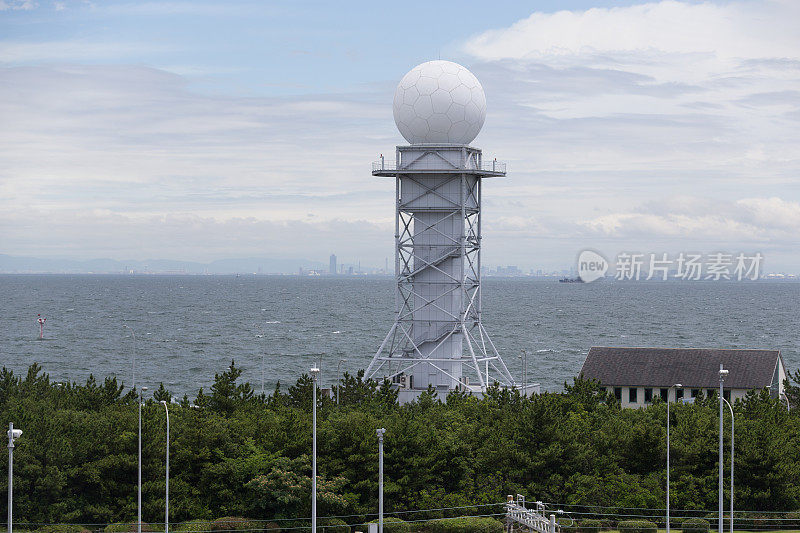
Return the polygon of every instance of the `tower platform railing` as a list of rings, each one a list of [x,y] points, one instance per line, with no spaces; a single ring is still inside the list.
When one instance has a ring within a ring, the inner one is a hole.
[[[373,174],[389,171],[393,172],[406,170],[410,173],[421,173],[435,171],[455,171],[459,170],[470,171],[476,171],[492,173],[505,174],[507,167],[506,162],[493,160],[488,162],[483,162],[475,167],[458,168],[443,161],[439,164],[432,164],[427,161],[424,169],[420,169],[399,167],[395,162],[377,160],[372,163],[372,170]]]

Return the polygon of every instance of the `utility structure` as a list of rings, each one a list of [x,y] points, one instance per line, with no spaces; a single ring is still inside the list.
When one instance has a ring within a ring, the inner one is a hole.
[[[40,339],[43,339],[43,332],[46,321],[46,318],[41,317],[41,314],[37,314],[37,322],[40,328]]]
[[[12,533],[13,529],[13,516],[12,512],[13,506],[13,451],[15,447],[15,440],[21,437],[22,433],[22,430],[13,428],[13,422],[9,422],[8,437],[8,448],[9,452],[8,469],[8,495],[7,518],[7,533]]]
[[[366,371],[366,378],[388,377],[399,386],[399,402],[412,401],[431,386],[442,393],[458,388],[480,394],[495,382],[505,386],[514,386],[514,381],[482,323],[481,304],[481,207],[483,178],[506,176],[505,164],[494,159],[486,163],[480,149],[468,145],[479,133],[485,119],[486,107],[485,95],[477,78],[460,64],[438,60],[417,65],[401,81],[394,96],[394,116],[398,129],[410,145],[397,147],[394,162],[387,162],[383,156],[372,167],[372,176],[395,177],[395,313],[395,321]]]

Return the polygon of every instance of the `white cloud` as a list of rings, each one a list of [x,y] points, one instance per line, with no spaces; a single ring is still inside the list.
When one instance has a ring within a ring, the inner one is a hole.
[[[37,3],[32,0],[0,0],[0,11],[11,10],[31,10],[37,7]]]
[[[164,51],[163,45],[118,42],[110,43],[76,40],[39,42],[31,41],[0,41],[0,63],[23,65],[34,62],[64,62],[102,60],[117,60],[146,52],[154,53]]]
[[[608,61],[612,55],[614,62],[621,61],[634,65],[641,62],[643,53],[655,58],[667,54],[679,54],[695,57],[712,55],[722,59],[793,58],[800,56],[800,37],[796,25],[800,11],[797,3],[789,1],[734,2],[724,4],[680,2],[669,0],[624,7],[590,9],[583,11],[561,11],[554,13],[535,13],[507,28],[484,32],[468,42],[465,48],[471,54],[484,60],[515,59],[543,59],[554,63],[572,58],[590,59],[599,62]],[[685,64],[685,69],[692,70],[693,64]]]
[[[793,2],[702,3],[662,2],[630,7],[532,15],[505,30],[491,30],[463,44],[473,61],[465,61],[485,86],[488,103],[487,123],[475,142],[487,156],[509,161],[509,177],[486,181],[483,192],[484,264],[565,265],[582,247],[643,249],[658,240],[660,248],[715,250],[723,240],[733,248],[783,247],[800,271],[796,241],[800,201],[800,45],[793,27],[797,8]],[[96,255],[110,239],[117,258],[150,256],[204,260],[250,252],[255,248],[308,250],[307,257],[326,247],[326,225],[340,230],[338,253],[360,250],[380,265],[392,244],[393,182],[370,177],[369,162],[401,141],[390,116],[393,82],[375,83],[358,94],[308,94],[289,97],[239,97],[197,94],[178,73],[132,65],[84,66],[60,61],[74,53],[125,62],[127,44],[59,43],[0,43],[0,59],[20,58],[16,66],[0,69],[0,199],[1,246],[6,253]],[[225,239],[226,231],[241,234],[244,239]],[[260,238],[271,233],[281,246]],[[46,66],[29,66],[43,60],[57,62]],[[60,45],[79,47],[62,54]]]

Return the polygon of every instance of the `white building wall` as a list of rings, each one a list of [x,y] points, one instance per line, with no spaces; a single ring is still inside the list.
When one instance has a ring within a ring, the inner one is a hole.
[[[660,398],[660,389],[663,387],[634,387],[622,386],[621,408],[639,408],[646,407],[653,402],[645,402],[645,389],[651,388],[653,392],[653,399]],[[747,389],[733,389],[731,392],[731,401],[734,402],[745,397],[748,391]],[[683,387],[683,399],[688,399],[692,398],[692,391],[693,387]],[[677,389],[672,388],[669,392],[669,400],[674,403],[678,394]],[[631,402],[629,392],[631,388],[636,389],[636,402]],[[701,388],[703,395],[707,397],[710,389]],[[606,387],[610,394],[614,396],[614,389],[617,387]],[[718,389],[713,389],[715,393],[718,393]]]

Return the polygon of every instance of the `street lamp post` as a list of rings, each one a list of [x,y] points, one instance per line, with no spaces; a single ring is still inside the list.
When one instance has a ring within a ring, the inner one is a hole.
[[[527,352],[524,348],[520,355],[522,370],[522,393],[524,397],[526,395],[527,383]]]
[[[723,504],[723,443],[723,399],[724,380],[729,371],[723,368],[722,362],[720,363],[719,376],[719,472],[718,495],[718,532],[723,533],[723,527],[724,513]]]
[[[166,422],[166,474],[165,479],[166,483],[165,500],[165,533],[168,533],[169,515],[169,459],[170,429],[168,405],[166,401],[162,400],[161,403],[165,406]]]
[[[313,412],[312,419],[313,428],[312,451],[312,528],[311,533],[316,533],[317,517],[317,433],[316,422],[317,416],[316,393],[317,381],[320,370],[316,367],[312,367],[310,370],[312,377],[312,408]]]
[[[666,533],[670,533],[670,393],[672,389],[676,389],[682,387],[682,384],[676,383],[669,387],[667,394],[667,424],[666,467]]]
[[[142,520],[141,513],[142,478],[142,413],[141,409],[142,405],[142,396],[143,392],[147,391],[148,387],[142,387],[139,394],[138,409],[138,422],[139,426],[138,433],[138,480],[137,503],[137,533],[141,533]]]
[[[7,529],[7,533],[12,533],[13,519],[12,520],[13,494],[13,459],[14,441],[22,435],[22,430],[18,429],[14,429],[12,422],[9,422],[8,439],[9,460],[8,473],[8,505],[7,514],[8,518]]]
[[[734,515],[733,517],[734,509],[734,427],[734,412],[730,403],[723,398],[724,403],[728,406],[731,416],[731,450],[730,454],[731,464],[730,474],[731,478],[730,499],[730,533],[734,533]]]
[[[383,511],[383,492],[384,494],[383,485],[383,441],[386,430],[381,428],[376,430],[378,438],[379,450],[379,512],[378,533],[383,533],[383,520],[384,516]]]
[[[336,393],[336,404],[339,405],[339,401],[340,381],[340,368],[342,363],[348,361],[345,359],[339,359],[337,366],[337,372]]]

